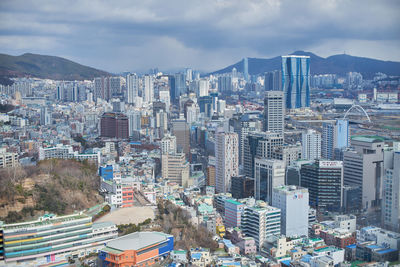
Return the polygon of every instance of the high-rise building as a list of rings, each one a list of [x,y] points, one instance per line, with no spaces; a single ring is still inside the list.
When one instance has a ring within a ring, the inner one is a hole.
[[[381,206],[382,190],[383,164],[383,157],[384,143],[382,139],[375,137],[356,136],[351,139],[351,145],[355,150],[351,150],[345,151],[343,155],[344,173],[344,185],[354,187],[360,188],[360,193],[358,205],[361,209],[370,210],[373,208],[378,208]]]
[[[264,100],[264,131],[268,131],[281,134],[283,135],[284,131],[284,117],[285,113],[284,100],[284,95],[282,91],[267,91],[266,96]]]
[[[322,152],[322,158],[331,160],[335,159],[335,149],[342,149],[348,147],[350,144],[350,130],[348,120],[338,119],[334,122],[327,122],[323,123],[323,128],[321,145],[322,145],[321,154]]]
[[[122,78],[120,77],[98,77],[94,79],[94,97],[96,101],[99,98],[108,101],[114,96],[112,95],[117,95],[121,94]],[[77,94],[72,92],[71,95],[75,95]]]
[[[249,177],[255,177],[254,167],[255,157],[264,158],[272,158],[272,155],[275,148],[283,145],[283,137],[281,134],[268,132],[249,132],[246,137],[244,144],[243,159],[244,174]]]
[[[310,206],[319,210],[340,211],[342,207],[342,198],[343,176],[343,163],[340,161],[327,161],[317,160],[315,163],[305,164],[301,166],[300,175],[301,173],[301,186],[307,188],[309,192],[309,200]]]
[[[175,83],[174,92],[175,101],[179,100],[179,98],[181,95],[186,93],[186,81],[185,74],[183,73],[178,73],[174,75],[175,80],[174,78]],[[172,97],[171,98],[172,100]]]
[[[238,199],[246,198],[250,197],[254,197],[254,179],[243,175],[238,175],[240,176],[233,176],[231,180],[231,189],[232,197]]]
[[[303,132],[302,135],[302,159],[311,160],[320,159],[321,157],[321,134],[315,130],[309,129],[308,128],[307,132]]]
[[[382,211],[382,218],[383,226],[388,229],[394,231],[400,232],[400,151],[396,151],[393,149],[389,149],[384,151],[384,173],[383,184]]]
[[[302,145],[299,143],[296,144],[285,144],[274,149],[272,154],[272,158],[275,159],[282,160],[285,162],[286,166],[293,166],[297,160],[301,159]]]
[[[280,70],[277,70],[273,71],[265,73],[264,81],[264,85],[265,91],[281,91],[282,89],[282,73]]]
[[[164,103],[165,103],[165,111],[168,113],[170,109],[170,93],[167,91],[159,91],[159,100]]]
[[[309,196],[308,189],[295,186],[280,186],[273,189],[272,206],[281,209],[281,233],[287,237],[308,236],[309,208]]]
[[[223,75],[218,77],[218,91],[221,92],[227,92],[232,91],[232,80],[230,75]]]
[[[188,125],[185,119],[184,119],[182,115],[179,119],[172,120],[172,134],[177,137],[176,138],[177,148],[178,152],[184,152],[188,158],[190,151],[190,130]]]
[[[143,101],[146,103],[152,103],[154,98],[154,83],[153,76],[149,75],[145,75],[143,79],[144,79],[143,94]]]
[[[166,134],[161,140],[161,154],[175,154],[176,152],[176,137],[172,135]]]
[[[260,248],[263,244],[266,239],[272,236],[280,236],[281,232],[281,213],[280,209],[275,207],[269,206],[264,203],[260,203],[258,206],[250,207],[245,207],[245,208],[242,214],[241,225],[244,234],[249,237],[253,237],[255,239],[257,247]]]
[[[127,113],[129,129],[129,136],[131,137],[135,136],[135,134],[139,135],[141,128],[141,111],[139,110],[129,110]]]
[[[185,154],[181,153],[174,154],[162,154],[162,175],[163,179],[167,179],[171,182],[174,182],[184,187],[189,186],[189,180],[190,166],[186,159]]]
[[[47,107],[41,107],[40,114],[40,124],[43,125],[50,125],[51,123],[51,114],[48,109]]]
[[[285,103],[286,109],[295,109],[299,108],[310,107],[310,56],[304,56],[290,55],[288,56],[282,56],[282,87],[285,94]]]
[[[140,79],[135,73],[132,74],[128,74],[126,78],[127,97],[126,99],[127,103],[132,104],[136,103],[135,102],[135,97],[139,97]]]
[[[197,97],[208,96],[209,90],[209,80],[207,79],[200,79],[199,82],[198,87],[198,91],[196,93]]]
[[[228,133],[220,132],[216,134],[215,146],[216,166],[216,192],[221,193],[225,193],[230,191],[231,187],[231,177],[239,175],[238,152],[238,137],[236,133]]]
[[[273,188],[284,185],[285,183],[285,164],[283,161],[279,160],[260,158],[255,157],[255,167],[254,187],[255,195],[255,200],[262,200],[271,203],[272,197]]]
[[[247,57],[243,59],[243,72],[245,81],[248,82],[249,80],[249,76],[248,63],[248,59]]]
[[[129,126],[128,117],[125,115],[121,113],[115,113],[107,112],[109,113],[104,113],[101,118],[100,126],[101,132],[101,136],[104,137],[114,138],[121,139],[127,139],[129,136]]]

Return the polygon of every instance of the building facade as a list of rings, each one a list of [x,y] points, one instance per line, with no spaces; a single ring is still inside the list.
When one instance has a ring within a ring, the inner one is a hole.
[[[284,98],[284,93],[281,91],[267,91],[266,96],[264,100],[264,131],[268,131],[276,133],[283,135],[284,129],[284,117],[285,113]]]
[[[215,152],[216,158],[216,192],[221,193],[225,193],[231,191],[231,177],[239,175],[239,166],[238,149],[239,151],[238,142],[238,135],[235,133],[227,133],[221,132],[216,134]]]

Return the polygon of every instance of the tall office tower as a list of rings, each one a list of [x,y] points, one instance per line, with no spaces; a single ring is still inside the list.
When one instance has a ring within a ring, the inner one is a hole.
[[[310,206],[319,210],[340,211],[342,206],[342,197],[343,175],[343,163],[340,161],[328,161],[316,160],[316,162],[308,164],[303,164],[300,171],[301,177],[301,186],[307,188],[309,192],[309,200]]]
[[[167,179],[171,182],[174,182],[184,187],[185,188],[189,186],[189,180],[190,166],[186,159],[185,154],[181,153],[174,154],[162,154],[162,175],[163,179]]]
[[[233,67],[232,72],[231,74],[233,79],[238,77],[237,73],[237,69],[235,67],[234,69]]]
[[[215,147],[216,165],[216,192],[221,193],[225,193],[230,191],[231,187],[231,177],[239,175],[238,154],[238,137],[236,133],[222,133],[216,133]]]
[[[177,99],[179,99],[179,97],[177,98],[176,94],[175,93],[176,82],[175,77],[174,75],[169,75],[168,78],[168,83],[170,95],[170,101],[173,103],[175,103]]]
[[[200,109],[198,104],[196,103],[194,103],[187,107],[186,114],[186,120],[188,124],[191,124],[198,121],[200,113]]]
[[[137,110],[129,110],[127,113],[127,115],[129,123],[129,135],[130,137],[134,137],[135,135],[139,135],[141,128],[141,111]]]
[[[250,207],[246,207],[242,213],[241,226],[244,234],[249,237],[254,237],[255,241],[258,248],[261,248],[263,244],[266,239],[272,236],[280,236],[281,232],[281,213],[280,209],[260,203],[259,206]]]
[[[219,77],[218,78],[218,92],[227,92],[232,91],[232,81],[231,76],[227,75],[223,75]]]
[[[280,70],[277,70],[273,71],[265,73],[264,80],[264,87],[265,91],[281,91],[282,89],[282,73]]]
[[[109,98],[111,98],[114,96],[118,96],[121,94],[122,90],[121,91],[122,83],[122,77],[109,77],[109,89],[110,93]]]
[[[400,151],[395,151],[394,149],[384,150],[384,173],[383,184],[382,211],[382,218],[383,226],[388,229],[393,231],[400,232]]]
[[[244,143],[243,160],[244,173],[246,176],[254,178],[255,177],[254,166],[255,166],[254,162],[256,157],[263,158],[272,158],[273,150],[283,145],[283,136],[277,133],[263,132],[249,132],[246,139]]]
[[[172,120],[172,134],[177,137],[176,138],[177,144],[177,148],[178,152],[183,152],[188,157],[189,157],[190,149],[190,129],[183,116],[182,116],[178,119],[176,119]]]
[[[134,73],[132,74],[128,74],[126,78],[127,97],[127,103],[132,104],[134,104],[135,98],[136,97],[140,96],[139,95],[140,81],[139,83],[140,78]]]
[[[239,141],[239,165],[243,167],[244,158],[243,160],[244,154],[244,147],[245,139],[246,139],[249,132],[260,131],[261,131],[263,126],[262,122],[259,118],[259,114],[258,112],[256,113],[236,114],[231,118],[229,122],[231,127],[233,127],[234,133],[235,131],[238,135]]]
[[[176,73],[174,77],[175,77],[175,86],[174,91],[175,101],[179,100],[179,98],[182,94],[186,94],[186,81],[185,74],[181,73]]]
[[[170,107],[170,95],[168,91],[159,91],[159,100],[164,103],[165,103],[165,110],[168,114],[169,113]]]
[[[243,59],[243,68],[244,78],[247,83],[249,80],[248,64],[248,59],[247,57]]]
[[[307,132],[303,132],[302,135],[302,159],[311,160],[320,159],[321,157],[321,134],[315,130],[309,129],[308,128]]]
[[[128,117],[125,115],[121,113],[114,113],[108,112],[110,113],[104,113],[101,118],[101,122],[100,126],[101,130],[101,137],[105,137],[121,139],[127,139],[129,136],[129,128]]]
[[[345,151],[343,155],[344,171],[344,184],[347,186],[356,187],[360,188],[360,195],[358,198],[358,208],[369,211],[373,208],[377,208],[381,206],[383,166],[383,156],[384,142],[380,138],[372,137],[357,136],[352,138],[351,145],[354,149],[354,150]]]
[[[143,101],[146,103],[152,103],[154,98],[154,83],[153,76],[149,75],[145,75],[143,79],[144,79],[143,94]]]
[[[281,233],[287,237],[308,236],[309,210],[309,196],[308,189],[291,185],[293,186],[283,186],[277,187],[273,189],[272,206],[281,209]]]
[[[187,68],[186,70],[185,68],[185,78],[187,82],[191,82],[193,79],[192,80],[193,76],[193,70],[191,68]]]
[[[250,197],[254,197],[254,179],[243,175],[238,175],[240,176],[233,176],[231,180],[231,189],[232,197],[238,199],[246,198]]]
[[[218,100],[217,111],[218,115],[223,116],[224,116],[224,114],[226,107],[226,101],[224,100],[220,100],[222,99]]]
[[[175,154],[176,152],[176,137],[172,135],[168,134],[166,134],[161,140],[161,154]]]
[[[284,101],[284,95],[282,91],[267,91],[266,96],[264,100],[264,131],[268,131],[284,135],[284,116],[285,112]]]
[[[40,114],[40,124],[43,125],[50,125],[52,121],[51,120],[51,114],[48,109],[47,107],[41,107]]]
[[[255,181],[254,185],[255,197],[256,200],[262,200],[271,203],[272,197],[273,188],[284,185],[285,183],[285,164],[283,161],[279,160],[260,158],[255,157]]]
[[[321,151],[322,155],[322,158],[327,159],[331,159],[331,160],[335,159],[335,149],[342,149],[348,147],[350,143],[350,133],[349,124],[347,120],[338,119],[334,122],[330,123],[325,122],[323,125],[322,139],[321,143],[322,147]]]
[[[207,79],[200,79],[198,85],[198,91],[196,93],[197,97],[208,96],[209,86],[209,80]]]
[[[216,158],[211,156],[208,157],[207,175],[207,185],[210,186],[216,186]]]
[[[310,106],[310,56],[302,56],[290,55],[288,56],[282,56],[282,87],[285,94],[285,103],[286,109],[294,109],[308,107]]]
[[[203,113],[205,117],[210,118],[212,115],[213,110],[212,107],[212,97],[210,96],[203,96],[198,99],[198,103],[200,108],[200,113]]]
[[[102,99],[106,99],[106,94],[107,96],[106,89],[106,82],[105,77],[98,77],[94,79],[94,98],[96,102],[98,98]],[[62,96],[60,97],[63,97],[63,93]],[[64,88],[64,86],[61,87]]]

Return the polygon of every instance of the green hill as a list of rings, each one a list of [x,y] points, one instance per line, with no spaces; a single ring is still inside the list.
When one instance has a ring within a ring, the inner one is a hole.
[[[6,78],[15,77],[28,77],[45,78],[57,80],[83,80],[87,79],[89,80],[99,76],[110,75],[109,73],[79,64],[61,57],[42,55],[27,53],[19,56],[13,56],[5,54],[0,54],[0,83],[5,84],[10,83]]]

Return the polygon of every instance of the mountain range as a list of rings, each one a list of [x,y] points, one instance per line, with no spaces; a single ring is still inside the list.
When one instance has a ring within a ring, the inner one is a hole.
[[[326,58],[321,57],[310,52],[300,51],[296,51],[290,55],[301,55],[310,56],[310,71],[312,75],[317,74],[336,74],[342,76],[349,72],[360,72],[365,78],[369,79],[373,77],[375,73],[380,72],[393,76],[400,76],[400,62],[386,61],[368,58],[352,56],[345,54],[334,55]],[[257,58],[248,58],[248,70],[251,75],[261,74],[270,71],[281,69],[281,57],[277,56],[269,59]],[[234,64],[219,70],[213,72],[210,74],[219,74],[231,72],[233,68],[236,68],[238,72],[243,72],[243,60],[242,60]]]
[[[18,56],[13,56],[5,54],[0,54],[0,84],[12,84],[11,77],[30,77],[45,78],[57,80],[91,80],[95,77],[110,75],[108,72],[82,65],[61,57],[28,53]],[[381,72],[391,76],[400,76],[400,62],[386,61],[361,57],[357,57],[345,54],[335,55],[325,58],[321,57],[310,52],[296,51],[292,55],[303,55],[310,56],[310,70],[312,75],[317,74],[325,74],[330,73],[342,76],[351,71],[360,72],[364,78],[371,79],[375,73]],[[281,68],[281,57],[277,56],[269,59],[259,58],[248,58],[248,64],[249,74],[254,75],[263,73]],[[223,69],[215,71],[209,74],[218,74],[231,72],[234,67],[239,72],[243,72],[243,60],[240,61]]]
[[[0,83],[5,84],[13,83],[8,79],[11,77],[28,77],[45,78],[57,80],[90,80],[96,77],[104,75],[111,75],[107,72],[86,66],[74,62],[61,57],[34,54],[30,53],[26,53],[19,56],[13,56],[5,54],[0,54]]]

